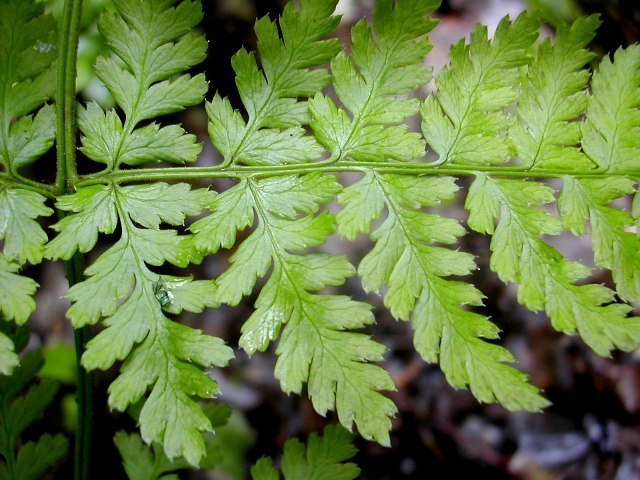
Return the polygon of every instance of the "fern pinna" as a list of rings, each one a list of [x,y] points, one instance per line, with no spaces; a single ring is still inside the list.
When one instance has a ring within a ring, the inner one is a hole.
[[[386,446],[396,406],[383,392],[395,389],[391,377],[379,364],[387,349],[361,330],[375,321],[371,305],[334,292],[348,277],[359,276],[365,291],[380,294],[394,318],[412,323],[415,348],[426,362],[438,362],[451,385],[469,389],[481,402],[497,402],[509,409],[540,410],[548,403],[514,364],[514,357],[495,341],[500,331],[483,309],[483,293],[466,279],[477,268],[472,253],[461,251],[457,243],[467,232],[465,222],[445,216],[434,207],[462,197],[460,177],[473,179],[465,200],[468,228],[491,237],[491,268],[503,282],[517,284],[518,302],[534,311],[545,311],[557,331],[580,335],[593,350],[605,356],[615,349],[630,351],[640,346],[640,318],[631,313],[640,300],[640,193],[626,210],[623,200],[636,193],[640,174],[640,46],[621,49],[590,72],[595,55],[587,49],[600,22],[592,15],[560,28],[553,39],[539,40],[540,21],[532,13],[503,19],[491,39],[484,26],[451,47],[451,62],[435,76],[435,92],[421,100],[419,90],[433,78],[425,63],[438,0],[376,0],[371,21],[362,20],[353,27],[349,50],[332,37],[340,18],[333,14],[338,0],[303,0],[289,3],[277,22],[266,17],[256,21],[257,55],[241,49],[232,59],[243,110],[234,110],[230,101],[215,92],[206,103],[209,136],[223,160],[214,166],[182,166],[197,161],[202,145],[178,125],[160,125],[154,119],[201,103],[210,88],[202,74],[191,76],[187,71],[205,59],[207,42],[195,28],[202,18],[201,5],[195,0],[115,0],[98,24],[112,53],[98,59],[95,70],[120,109],[105,110],[94,102],[78,107],[82,154],[102,166],[97,173],[69,177],[72,193],[26,178],[20,171],[53,146],[55,106],[42,105],[53,96],[54,23],[37,2],[3,0],[0,6],[0,238],[4,240],[0,263],[0,310],[4,319],[24,323],[34,309],[35,281],[18,275],[21,265],[92,252],[101,233],[118,237],[85,268],[86,279],[69,289],[69,318],[76,328],[101,323],[103,327],[88,344],[81,363],[90,371],[119,365],[120,374],[109,388],[109,405],[120,412],[137,403],[141,438],[157,450],[157,463],[180,457],[197,466],[208,452],[202,434],[214,428],[198,402],[218,395],[218,387],[205,370],[228,365],[234,351],[222,341],[179,323],[173,315],[240,303],[264,276],[252,315],[243,324],[239,346],[250,354],[277,345],[275,375],[286,393],[307,393],[318,414],[335,411],[342,426]],[[592,268],[568,258],[546,239],[568,230],[579,236],[590,232],[596,266],[610,270],[616,290],[587,281]],[[213,280],[158,274],[155,267],[194,265],[223,249],[234,249],[225,272]],[[316,251],[335,232],[349,240],[368,233],[373,246],[356,267],[348,257]],[[9,337],[0,333],[0,370],[8,375],[19,362]],[[50,242],[36,218],[53,214],[48,198],[63,215]],[[236,184],[224,191],[190,187],[186,180],[231,178]],[[265,460],[255,467],[256,478],[278,478],[277,470]],[[361,178],[345,187],[340,172],[357,172]],[[412,131],[405,121],[419,113],[422,132]],[[139,445],[139,439],[121,434],[117,445]],[[325,207],[336,199],[341,207],[335,216]],[[343,478],[352,478],[358,473],[343,464]],[[326,433],[344,443],[339,430]],[[177,166],[154,167],[153,162],[168,162]],[[300,459],[284,469],[303,468]]]

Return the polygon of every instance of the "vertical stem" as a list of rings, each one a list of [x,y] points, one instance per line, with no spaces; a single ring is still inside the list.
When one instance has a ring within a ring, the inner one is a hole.
[[[57,151],[56,190],[59,195],[73,192],[70,182],[77,176],[76,161],[76,83],[77,53],[82,0],[65,0],[59,46],[56,104],[57,108]],[[77,369],[77,382],[78,425],[76,435],[74,469],[76,480],[89,480],[91,476],[90,465],[92,438],[93,396],[93,381],[92,374],[86,371],[81,364],[81,359],[91,333],[87,326],[74,331]],[[77,253],[66,263],[67,277],[70,287],[83,280],[84,260],[81,254]],[[59,212],[59,217],[64,216],[63,212]]]
[[[77,52],[79,33],[79,26],[81,15],[82,0],[65,0],[59,44],[57,85],[56,100],[57,112],[57,158],[56,185],[60,193],[68,193],[69,183],[77,174],[76,167],[76,79]]]

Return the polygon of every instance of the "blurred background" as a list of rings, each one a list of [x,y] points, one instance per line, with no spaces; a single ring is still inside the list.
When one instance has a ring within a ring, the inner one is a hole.
[[[476,255],[480,269],[471,280],[487,297],[485,310],[503,330],[502,342],[517,356],[521,368],[530,374],[532,382],[543,389],[553,405],[540,414],[511,413],[496,405],[480,405],[469,392],[451,389],[437,366],[425,364],[413,350],[411,326],[394,320],[382,306],[379,297],[364,295],[359,280],[351,279],[341,291],[374,304],[378,323],[367,331],[389,348],[384,366],[391,372],[398,390],[389,394],[400,409],[392,433],[392,449],[356,439],[359,452],[355,460],[362,469],[362,479],[409,479],[640,480],[640,354],[617,354],[611,359],[597,357],[580,340],[555,333],[544,315],[532,313],[518,305],[513,286],[504,286],[488,268],[488,238],[471,233],[464,238],[462,248]],[[273,376],[275,360],[273,352],[248,356],[240,350],[229,369],[211,373],[221,385],[222,398],[234,411],[229,424],[219,430],[215,440],[226,455],[223,465],[211,471],[180,473],[181,478],[221,480],[247,478],[249,466],[263,455],[278,456],[287,437],[309,435],[337,419],[318,417],[305,396],[284,396]],[[584,14],[599,13],[603,23],[593,45],[600,56],[640,40],[640,0],[445,0],[437,14],[440,21],[430,38],[435,46],[427,61],[437,70],[447,63],[450,44],[469,35],[474,23],[485,23],[492,32],[503,15],[514,16],[526,9],[537,9],[546,21],[545,34],[552,35],[555,26]],[[41,428],[46,432],[62,427],[71,439],[75,426],[73,336],[64,314],[68,306],[62,297],[67,289],[63,265],[57,263],[26,269],[42,286],[37,296],[38,310],[31,322],[33,332],[29,348],[43,347],[47,361],[41,376],[58,379],[63,385]],[[254,19],[266,15],[277,18],[285,1],[276,0],[203,0],[205,18],[201,26],[210,42],[209,57],[198,69],[205,72],[211,84],[208,99],[217,91],[230,98],[236,108],[241,108],[229,59],[241,47],[255,49]],[[112,440],[115,431],[135,428],[129,416],[108,412],[105,390],[115,375],[115,370],[96,374],[95,461],[103,479],[126,478]],[[110,4],[109,0],[86,0],[80,46],[79,99],[113,106],[107,91],[91,73],[95,57],[106,50],[97,32],[96,18]],[[222,338],[236,348],[241,325],[250,314],[257,290],[238,307],[224,307],[195,315],[183,315],[181,321]],[[200,106],[166,119],[181,124],[205,144],[200,162],[204,165],[220,161],[206,135],[206,114]],[[348,44],[349,29],[359,18],[371,16],[373,0],[341,0],[338,8],[344,19],[337,34]],[[348,255],[356,265],[371,246],[364,234],[351,244],[332,236],[324,250]],[[591,263],[589,241],[566,235],[553,243],[569,256]],[[223,252],[190,269],[197,278],[214,278],[226,268],[229,252]],[[33,178],[46,179],[53,177],[55,160],[52,154],[37,164]],[[50,478],[72,478],[72,466],[68,460]],[[461,204],[445,206],[448,215],[465,219]],[[610,283],[609,273],[595,269],[593,282]],[[219,191],[229,187],[229,182],[200,183]],[[55,15],[60,14],[61,0],[47,1]],[[93,166],[80,156],[81,172],[89,172]]]

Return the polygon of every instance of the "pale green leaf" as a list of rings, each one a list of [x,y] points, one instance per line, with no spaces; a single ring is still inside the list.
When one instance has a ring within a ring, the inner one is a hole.
[[[0,5],[0,89],[3,93],[0,97],[0,163],[8,172],[13,172],[20,167],[32,162],[52,146],[54,133],[53,110],[50,106],[44,108],[33,117],[23,117],[39,107],[54,95],[55,81],[55,69],[52,64],[56,57],[55,37],[55,22],[52,16],[44,14],[44,8],[41,3],[18,0],[5,0]]]
[[[107,58],[99,57],[96,66],[96,72],[125,114],[124,124],[114,110],[103,112],[95,103],[79,110],[79,126],[82,133],[82,151],[92,160],[105,164],[109,170],[123,165],[138,165],[142,163],[162,161],[181,163],[196,161],[201,148],[195,136],[187,134],[177,125],[161,127],[153,123],[136,129],[141,121],[176,112],[200,103],[209,86],[202,73],[193,77],[182,73],[206,58],[206,41],[202,35],[191,30],[202,18],[201,4],[197,1],[185,0],[180,2],[160,0],[115,0],[115,12],[104,12],[99,22],[99,29],[116,55]]]
[[[541,235],[558,235],[563,229],[559,219],[536,207],[555,201],[553,192],[549,187],[539,183],[510,180],[494,180],[479,172],[467,198],[466,207],[470,212],[469,226],[482,233],[493,233],[491,244],[491,267],[504,282],[518,282],[518,301],[533,311],[545,310],[549,316],[554,327],[563,333],[580,335],[588,345],[601,355],[608,355],[612,349],[633,350],[640,345],[640,317],[626,317],[630,310],[628,305],[613,303],[615,293],[602,285],[588,284],[575,285],[590,273],[589,268],[577,262],[569,261],[559,252],[541,239]],[[494,230],[492,218],[497,216],[499,220]]]
[[[59,197],[55,207],[74,214],[66,216],[51,227],[59,234],[46,245],[45,253],[48,258],[59,258],[67,260],[71,258],[76,251],[85,253],[93,249],[97,241],[99,233],[113,233],[118,222],[115,206],[114,189],[107,185],[95,185],[78,189],[74,194]]]
[[[0,312],[5,319],[14,321],[19,324],[24,324],[28,319],[35,309],[36,305],[33,296],[38,286],[36,282],[30,278],[24,277],[17,274],[20,269],[18,265],[9,261],[0,253]]]
[[[479,25],[473,30],[469,44],[462,40],[452,46],[450,52],[451,62],[436,78],[437,95],[429,96],[421,108],[423,134],[428,144],[438,155],[437,163],[494,164],[507,162],[511,155],[511,147],[502,133],[507,130],[510,122],[503,110],[518,97],[516,90],[522,78],[522,67],[531,61],[530,48],[536,39],[539,22],[526,12],[512,22],[507,17],[501,21],[492,40],[487,38],[487,28]]]
[[[15,351],[15,347],[13,341],[8,336],[1,332],[0,333],[0,375],[10,375],[13,370],[19,365],[19,358]]]
[[[310,122],[306,102],[296,99],[314,94],[329,83],[329,75],[325,68],[316,68],[330,60],[340,50],[337,39],[322,40],[334,31],[340,18],[332,15],[338,0],[303,0],[296,9],[294,2],[287,3],[278,24],[267,17],[258,20],[255,27],[260,57],[260,67],[254,55],[242,49],[231,59],[239,92],[248,116],[246,123],[239,112],[233,110],[228,100],[217,95],[206,105],[210,121],[209,132],[213,143],[223,156],[226,163],[242,163],[254,165],[310,162],[319,157],[323,150],[313,137],[303,135],[305,131],[299,126]]]
[[[400,122],[417,112],[419,104],[416,99],[409,99],[405,96],[431,79],[431,69],[423,65],[424,58],[431,49],[431,45],[425,35],[435,27],[437,21],[428,16],[438,7],[439,1],[425,0],[400,0],[393,5],[391,0],[380,0],[375,3],[372,27],[362,20],[352,28],[352,56],[342,51],[332,62],[334,88],[344,108],[351,114],[350,118],[343,109],[338,109],[329,97],[319,93],[310,102],[310,108],[313,118],[311,124],[317,139],[330,150],[334,158],[341,160],[351,158],[361,161],[385,161],[389,159],[408,161],[422,156],[424,152],[424,143],[418,134],[408,131],[405,125],[387,125]]]
[[[588,99],[586,89],[590,74],[583,68],[596,56],[585,48],[593,38],[600,23],[596,15],[580,18],[569,27],[564,26],[559,29],[553,43],[548,39],[541,43],[521,88],[517,111],[520,122],[515,123],[508,133],[515,146],[516,154],[527,168],[565,168],[569,166],[576,169],[589,169],[592,163],[574,146],[579,144],[581,137],[579,117],[584,114]]]
[[[34,116],[28,116],[22,117],[10,127],[7,149],[10,152],[8,156],[10,164],[17,169],[21,167],[32,163],[50,149],[53,145],[55,134],[55,112],[53,107],[46,105]],[[0,149],[0,159],[2,159],[2,149]]]
[[[154,443],[150,445],[145,444],[139,434],[128,434],[121,430],[114,436],[114,442],[123,460],[123,465],[129,480],[159,480],[178,479],[178,477],[167,473],[194,467],[187,460],[181,457],[173,459],[167,457],[161,445]],[[211,469],[220,463],[223,459],[220,447],[215,444],[213,432],[205,434],[206,450],[205,456],[202,461],[200,467],[204,469]],[[213,427],[220,427],[226,423],[230,413],[229,409],[223,405],[210,403],[205,406],[206,413]]]
[[[35,264],[40,262],[44,253],[47,236],[37,220],[38,216],[50,216],[54,211],[45,205],[46,198],[38,193],[29,190],[0,183],[0,240],[4,240],[4,254],[7,259],[16,261],[21,264],[28,262]]]
[[[564,187],[559,202],[559,210],[567,228],[578,234],[585,234],[585,221],[588,220],[591,226],[591,238],[596,265],[611,270],[618,294],[623,300],[640,303],[640,237],[627,230],[635,223],[633,217],[625,211],[609,206],[614,200],[635,192],[635,186],[633,181],[624,177],[615,177],[599,179],[578,179],[567,175],[564,179]]]
[[[195,162],[201,150],[201,146],[194,135],[185,134],[184,130],[176,125],[172,125],[160,128],[157,124],[153,123],[133,131],[130,135],[123,137],[123,128],[121,120],[114,111],[103,112],[101,108],[94,103],[89,103],[86,108],[79,107],[79,120],[80,128],[84,132],[82,152],[94,161],[105,163],[111,168],[114,164],[114,159],[118,159],[121,164],[138,165],[143,163],[164,161],[178,164]]]
[[[56,225],[62,239],[58,244],[55,239],[49,245],[49,256],[56,257],[72,254],[84,241],[73,232],[81,222],[92,224],[90,249],[98,231],[112,233],[118,224],[122,237],[85,270],[88,279],[71,287],[68,296],[73,303],[67,314],[75,326],[97,323],[101,318],[106,328],[89,342],[82,361],[87,369],[107,369],[119,360],[124,360],[120,376],[111,384],[109,402],[111,407],[122,411],[150,391],[140,414],[141,434],[145,441],[162,443],[168,458],[184,456],[191,465],[197,465],[207,451],[200,432],[211,431],[211,424],[196,402],[196,398],[211,398],[218,393],[217,384],[204,373],[203,368],[226,365],[234,353],[220,340],[171,321],[162,311],[200,310],[216,301],[192,297],[203,292],[203,283],[193,282],[188,278],[160,276],[148,267],[159,266],[167,262],[179,266],[202,259],[195,252],[188,236],[177,235],[177,231],[160,229],[161,222],[181,226],[186,216],[198,214],[213,198],[207,189],[192,190],[185,184],[170,185],[157,183],[146,185],[88,187],[61,199],[58,207],[72,213]]]
[[[414,345],[422,357],[429,362],[439,362],[448,380],[453,386],[461,388],[468,386],[478,399],[485,402],[499,402],[509,409],[539,410],[548,403],[538,395],[538,389],[527,383],[527,375],[506,364],[515,361],[508,351],[501,347],[482,340],[497,338],[499,330],[486,316],[464,309],[465,305],[477,306],[482,304],[482,294],[470,284],[445,278],[453,275],[466,276],[476,267],[472,257],[465,253],[434,245],[455,243],[465,232],[463,227],[455,220],[420,211],[423,206],[434,206],[453,197],[458,188],[451,177],[418,177],[406,175],[381,175],[369,173],[362,180],[347,188],[339,199],[344,208],[338,216],[341,232],[352,238],[358,233],[370,231],[372,220],[379,218],[386,207],[387,216],[382,225],[370,235],[376,246],[363,258],[358,270],[365,290],[380,293],[384,285],[388,286],[384,302],[396,318],[412,321],[415,330]],[[360,221],[352,221],[360,215],[364,205],[375,205]]]
[[[353,275],[354,270],[345,257],[334,257],[324,254],[302,254],[309,247],[322,245],[334,229],[334,218],[326,213],[314,215],[320,206],[330,201],[341,188],[333,176],[313,174],[299,177],[287,176],[259,180],[246,179],[216,198],[211,207],[212,214],[195,223],[191,229],[196,232],[195,244],[209,251],[231,246],[235,240],[235,233],[229,233],[229,229],[241,229],[252,224],[255,216],[259,222],[230,258],[231,265],[217,280],[216,299],[234,305],[253,290],[257,278],[271,272],[256,301],[256,310],[242,327],[241,346],[250,353],[263,350],[283,332],[277,351],[279,356],[275,373],[285,391],[300,393],[305,383],[315,409],[322,414],[334,409],[344,427],[351,428],[354,423],[364,437],[388,444],[389,417],[395,414],[394,404],[377,391],[393,389],[393,382],[384,370],[366,362],[381,361],[385,348],[364,334],[342,331],[362,328],[373,321],[369,306],[342,296],[310,293],[331,286],[341,285],[346,277]]]
[[[637,169],[640,149],[640,46],[636,44],[617,51],[612,60],[606,55],[592,79],[592,95],[588,105],[586,119],[582,127],[583,131],[582,147],[586,155],[600,168],[611,172]]]

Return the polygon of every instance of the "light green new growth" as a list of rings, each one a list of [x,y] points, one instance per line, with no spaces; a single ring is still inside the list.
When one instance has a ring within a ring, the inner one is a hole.
[[[0,377],[0,456],[0,478],[10,480],[38,480],[54,465],[64,457],[67,449],[67,439],[61,434],[53,436],[44,434],[35,441],[31,441],[20,444],[20,438],[25,430],[43,415],[44,411],[52,401],[58,390],[58,384],[49,380],[43,380],[38,383],[32,383],[44,362],[40,351],[33,351],[23,356],[20,366],[15,369],[10,377]]]
[[[354,463],[342,463],[352,458],[358,450],[352,445],[352,436],[340,426],[327,426],[322,437],[312,433],[306,446],[296,439],[290,439],[285,444],[282,460],[282,470],[285,480],[312,479],[352,480],[358,477],[360,470]],[[271,458],[263,457],[251,469],[252,480],[279,480],[281,477]]]
[[[51,15],[43,15],[43,4],[14,0],[0,2],[0,240],[4,243],[0,258],[0,312],[5,319],[24,323],[36,307],[32,297],[38,285],[33,280],[19,276],[20,266],[28,262],[36,264],[42,260],[47,235],[37,221],[38,217],[51,215],[53,211],[45,205],[46,197],[21,175],[20,169],[33,163],[53,145],[55,130],[55,115],[53,107],[45,106],[31,116],[47,100],[53,97],[55,84],[55,68],[51,65],[56,56],[55,41],[55,23]],[[11,341],[0,333],[0,372],[8,375],[18,363]]]

